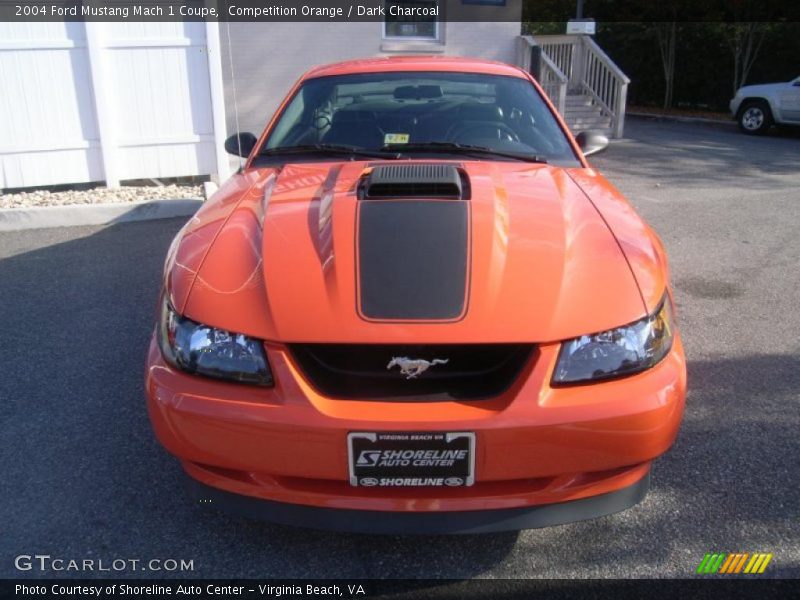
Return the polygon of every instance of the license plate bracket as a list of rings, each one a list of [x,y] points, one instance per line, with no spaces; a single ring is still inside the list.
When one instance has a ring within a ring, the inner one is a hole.
[[[350,432],[347,437],[350,485],[357,487],[461,487],[474,485],[475,449],[475,432]]]

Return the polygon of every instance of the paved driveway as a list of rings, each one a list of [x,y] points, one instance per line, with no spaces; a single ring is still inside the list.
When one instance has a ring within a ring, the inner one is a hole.
[[[142,401],[142,367],[153,318],[163,256],[180,220],[0,234],[0,418],[1,444],[0,577],[16,576],[12,558],[20,554],[48,554],[59,558],[193,559],[195,577],[637,577],[690,576],[705,552],[762,551],[776,553],[767,574],[800,577],[799,481],[800,379],[800,136],[790,133],[750,139],[728,128],[629,120],[626,138],[594,160],[661,234],[670,253],[682,328],[690,364],[690,392],[684,426],[673,450],[655,465],[652,491],[643,503],[621,514],[549,529],[484,536],[418,538],[342,535],[279,527],[207,511],[187,501],[180,467],[154,442]],[[160,575],[128,570],[130,576]]]

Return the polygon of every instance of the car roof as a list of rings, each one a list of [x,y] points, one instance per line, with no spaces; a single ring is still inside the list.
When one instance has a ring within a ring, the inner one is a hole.
[[[311,69],[303,76],[303,80],[320,77],[361,73],[400,72],[414,71],[427,72],[464,72],[511,76],[525,79],[524,73],[516,67],[501,62],[471,58],[451,56],[430,56],[426,55],[414,56],[377,57],[339,62],[315,67]]]

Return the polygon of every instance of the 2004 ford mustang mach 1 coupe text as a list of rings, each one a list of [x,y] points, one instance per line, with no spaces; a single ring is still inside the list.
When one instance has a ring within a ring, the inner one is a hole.
[[[146,387],[150,417],[160,442],[181,461],[201,499],[255,516],[302,526],[372,532],[479,532],[547,526],[612,513],[636,504],[647,492],[651,462],[670,447],[680,426],[686,388],[685,359],[675,326],[666,259],[660,241],[625,200],[583,157],[608,143],[599,133],[571,136],[536,82],[524,71],[499,63],[443,57],[405,57],[356,61],[313,69],[300,79],[260,138],[242,132],[226,141],[226,149],[248,160],[181,230],[168,251],[157,325],[146,364]]]

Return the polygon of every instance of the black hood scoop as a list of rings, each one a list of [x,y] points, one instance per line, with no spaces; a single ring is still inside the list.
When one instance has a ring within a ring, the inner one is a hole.
[[[455,164],[396,164],[375,166],[360,186],[359,197],[365,200],[388,199],[449,199],[456,200],[467,199],[469,186],[466,177]]]
[[[372,171],[362,179],[358,189],[357,228],[356,244],[358,311],[362,318],[373,321],[458,321],[466,314],[469,292],[470,270],[470,218],[469,181],[464,171],[458,165],[435,163],[374,165]]]

